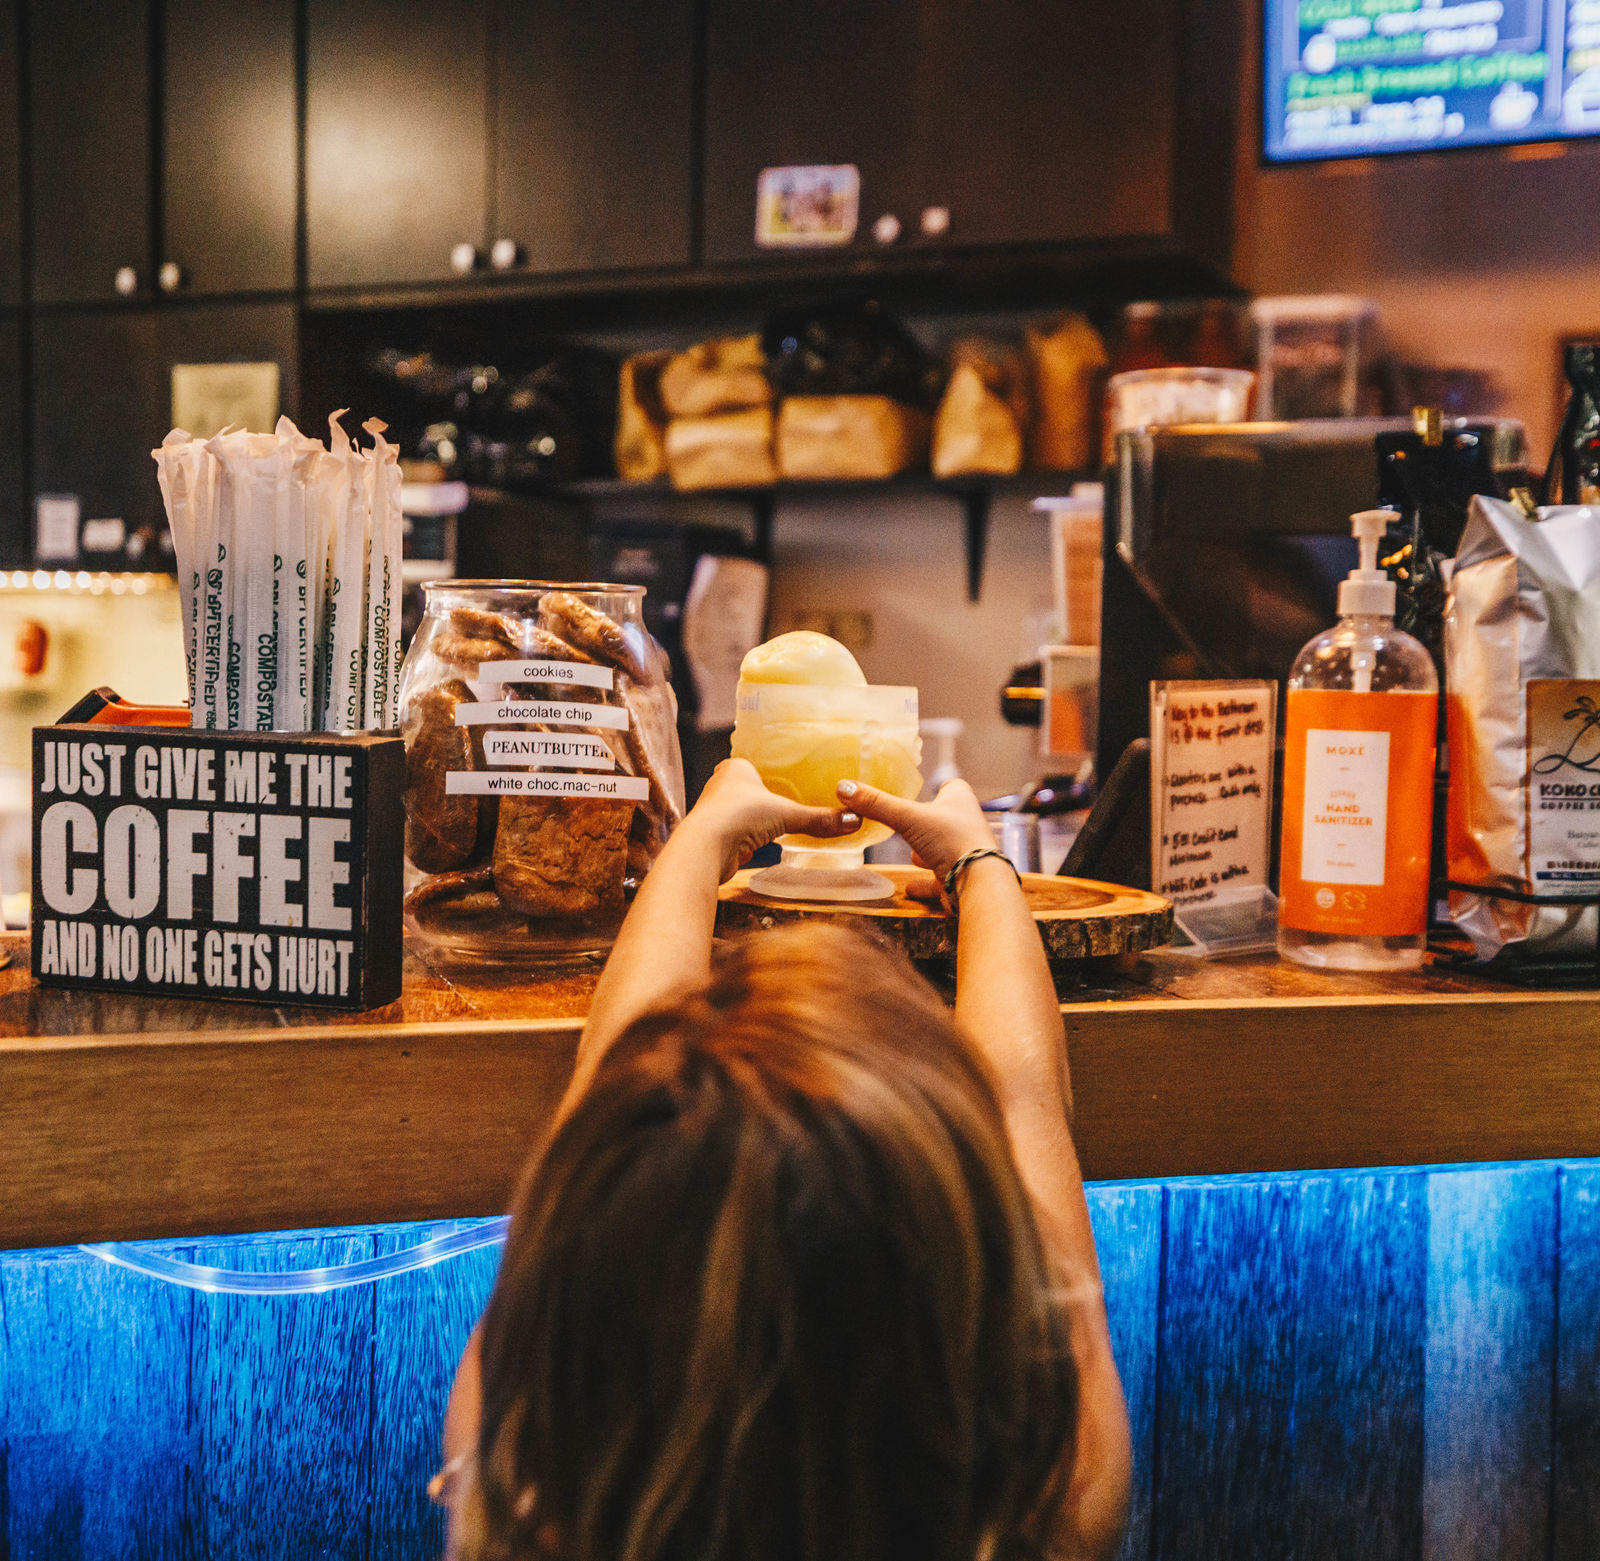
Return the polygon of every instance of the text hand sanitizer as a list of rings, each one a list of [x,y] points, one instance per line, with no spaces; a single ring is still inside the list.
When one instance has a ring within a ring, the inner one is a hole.
[[[1351,970],[1390,970],[1420,966],[1426,944],[1438,685],[1434,665],[1423,644],[1394,626],[1395,585],[1377,565],[1378,546],[1394,515],[1374,509],[1351,517],[1361,563],[1339,587],[1339,623],[1304,646],[1288,678],[1278,946],[1281,955],[1306,965]]]

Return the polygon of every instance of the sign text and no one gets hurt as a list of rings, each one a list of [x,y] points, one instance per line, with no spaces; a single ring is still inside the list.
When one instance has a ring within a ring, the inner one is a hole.
[[[47,984],[360,1009],[398,996],[401,953],[401,800],[403,747],[396,737],[182,731],[92,726],[39,727],[34,734],[32,962],[34,977]]]

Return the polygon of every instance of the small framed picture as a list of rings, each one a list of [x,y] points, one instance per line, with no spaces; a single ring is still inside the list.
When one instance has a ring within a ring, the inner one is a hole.
[[[758,178],[755,238],[759,247],[824,247],[848,244],[856,234],[859,216],[860,174],[856,164],[784,166],[764,169]]]

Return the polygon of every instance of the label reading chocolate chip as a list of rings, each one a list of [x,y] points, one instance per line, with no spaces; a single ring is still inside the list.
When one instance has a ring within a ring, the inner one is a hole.
[[[567,775],[534,771],[508,771],[497,773],[454,771],[445,776],[447,795],[512,795],[558,797],[585,797],[640,802],[648,800],[650,787],[647,779],[624,776]]]
[[[482,662],[479,666],[476,681],[506,683],[545,683],[569,686],[583,686],[609,690],[614,687],[614,671],[611,667],[578,662],[535,659],[535,660]]]
[[[525,722],[550,725],[621,731],[629,729],[631,718],[628,708],[592,702],[527,701],[502,701],[498,702],[463,702],[455,707],[454,718],[457,726],[467,727],[505,722]]]

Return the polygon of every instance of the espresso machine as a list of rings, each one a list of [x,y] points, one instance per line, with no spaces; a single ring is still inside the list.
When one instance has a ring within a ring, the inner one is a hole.
[[[1106,485],[1102,564],[1101,646],[1097,773],[1105,778],[1129,744],[1148,735],[1149,684],[1153,679],[1284,678],[1302,645],[1336,620],[1337,584],[1357,561],[1348,517],[1373,506],[1406,510],[1408,469],[1421,467],[1416,440],[1428,438],[1427,465],[1444,491],[1440,502],[1463,517],[1473,492],[1504,494],[1525,481],[1523,425],[1510,419],[1476,418],[1440,422],[1435,418],[1429,435],[1420,435],[1412,420],[1355,418],[1250,424],[1152,427],[1121,433]]]

